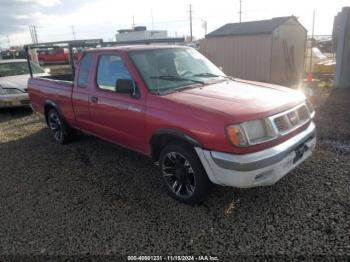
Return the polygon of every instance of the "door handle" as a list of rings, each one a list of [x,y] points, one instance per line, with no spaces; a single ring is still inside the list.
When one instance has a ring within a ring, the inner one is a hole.
[[[96,103],[98,102],[98,97],[93,96],[93,97],[90,98],[91,102]]]

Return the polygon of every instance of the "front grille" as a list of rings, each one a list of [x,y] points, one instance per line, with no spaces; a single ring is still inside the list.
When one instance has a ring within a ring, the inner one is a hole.
[[[304,106],[303,106],[298,109],[297,110],[298,115],[300,120],[303,121],[307,119],[309,119],[310,116],[308,111],[306,107]]]
[[[273,120],[276,127],[279,132],[284,134],[300,126],[305,123],[310,119],[310,115],[308,110],[305,105],[302,105],[294,110],[286,112],[286,113],[281,115],[277,117]]]
[[[282,117],[277,117],[274,121],[275,124],[278,130],[278,131],[283,132],[287,131],[289,128],[290,127],[287,118],[286,120],[286,116],[280,116]]]

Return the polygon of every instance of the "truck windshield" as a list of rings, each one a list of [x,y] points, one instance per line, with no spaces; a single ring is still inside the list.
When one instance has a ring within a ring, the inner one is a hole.
[[[217,78],[218,80],[226,77],[222,71],[197,51],[191,48],[165,48],[163,49],[156,49],[132,51],[129,53],[130,57],[134,63],[147,86],[150,92],[156,94],[167,93],[195,85],[205,84],[207,82]]]
[[[21,61],[19,62],[1,62],[0,65],[0,77],[4,77],[18,75],[24,75],[29,74],[29,72],[28,65],[26,61]],[[45,73],[45,72],[41,67],[36,64],[32,62],[31,61],[31,65],[33,72],[33,74],[36,74]]]

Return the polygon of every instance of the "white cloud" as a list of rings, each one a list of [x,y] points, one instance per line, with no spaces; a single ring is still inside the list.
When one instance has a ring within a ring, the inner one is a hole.
[[[170,35],[175,36],[176,32],[178,36],[189,35],[189,4],[192,3],[193,9],[193,32],[195,36],[201,37],[205,34],[201,26],[202,19],[207,21],[209,32],[227,23],[238,21],[239,0],[202,1],[198,0],[178,0],[174,1],[154,0],[143,1],[131,0],[126,1],[104,0],[74,2],[76,8],[74,12],[69,13],[72,9],[70,3],[63,0],[20,0],[28,2],[34,1],[39,5],[50,8],[51,13],[47,12],[45,8],[31,14],[31,18],[37,22],[40,41],[50,41],[72,39],[72,24],[78,38],[95,38],[102,37],[106,39],[113,38],[117,29],[132,27],[133,16],[137,25],[145,25],[152,28],[152,12],[154,29],[167,29]],[[312,10],[316,9],[316,21],[315,34],[331,34],[334,16],[340,11],[342,7],[349,4],[349,0],[338,0],[331,3],[327,1],[311,0],[307,1],[303,0],[286,1],[278,0],[267,0],[263,1],[253,0],[243,0],[243,21],[261,20],[279,16],[295,15],[311,34],[312,18]],[[16,19],[24,19],[27,14],[17,14]],[[60,13],[54,11],[55,6],[60,7]],[[63,13],[66,7],[67,13]]]
[[[61,1],[59,0],[17,0],[17,2],[25,2],[36,3],[42,6],[47,7],[53,6],[61,3]]]

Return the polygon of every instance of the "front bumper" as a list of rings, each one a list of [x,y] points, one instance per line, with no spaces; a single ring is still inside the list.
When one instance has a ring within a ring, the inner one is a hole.
[[[311,156],[316,144],[316,138],[315,125],[312,121],[307,129],[298,134],[286,141],[278,145],[268,149],[253,153],[241,155],[236,155],[219,152],[205,150],[201,148],[197,147],[195,149],[207,173],[209,178],[213,183],[226,186],[230,186],[242,188],[271,185],[275,183],[304,161]]]
[[[0,95],[0,108],[10,108],[15,107],[30,106],[30,101],[28,93],[24,93],[22,94],[18,94],[4,95]]]

